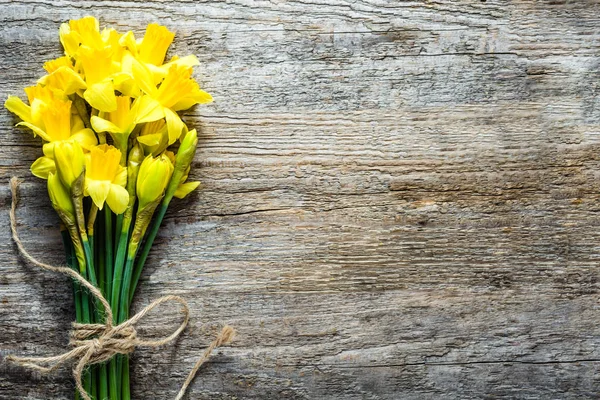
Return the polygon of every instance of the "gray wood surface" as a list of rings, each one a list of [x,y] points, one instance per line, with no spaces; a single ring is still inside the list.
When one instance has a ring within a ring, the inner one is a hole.
[[[204,367],[189,392],[189,399],[588,399],[600,398],[600,308],[598,304],[600,248],[600,5],[591,1],[441,1],[407,2],[378,0],[166,1],[0,1],[0,98],[17,93],[41,74],[41,61],[60,55],[57,33],[60,22],[93,13],[105,24],[142,33],[146,23],[158,21],[177,31],[172,53],[195,53],[203,63],[196,75],[216,102],[187,113],[187,121],[201,130],[200,147],[192,174],[203,182],[203,190],[172,206],[151,256],[133,308],[138,309],[163,294],[183,295],[192,305],[193,323],[176,345],[157,350],[140,349],[134,356],[134,399],[171,399],[220,321],[235,325],[240,335],[231,347],[224,348]],[[52,355],[66,348],[68,325],[74,316],[67,279],[24,266],[9,239],[7,185],[1,184],[0,195],[0,353]],[[38,141],[12,127],[16,120],[5,110],[0,112],[0,181],[15,175],[25,178],[20,228],[26,245],[40,259],[58,264],[63,258],[57,224],[43,182],[29,175],[28,166],[41,152]],[[46,377],[0,363],[0,399],[68,399],[73,389],[68,368]],[[171,316],[149,318],[142,334],[167,332],[176,319]]]

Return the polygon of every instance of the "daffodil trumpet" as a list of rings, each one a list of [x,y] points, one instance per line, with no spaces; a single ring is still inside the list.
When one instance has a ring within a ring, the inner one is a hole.
[[[175,35],[165,27],[149,23],[143,38],[137,39],[132,32],[120,33],[113,29],[101,29],[95,17],[85,17],[60,25],[59,34],[65,55],[44,63],[45,74],[32,86],[25,88],[26,100],[10,95],[4,105],[20,119],[16,125],[41,139],[39,157],[30,165],[32,174],[47,181],[48,197],[58,216],[68,265],[100,290],[108,300],[116,324],[128,319],[130,306],[150,250],[169,205],[174,197],[183,198],[198,187],[199,182],[188,180],[198,140],[196,131],[188,128],[178,113],[197,104],[212,102],[212,97],[200,88],[193,76],[193,70],[200,62],[194,55],[164,59]],[[94,399],[130,400],[129,364],[127,356],[116,356],[107,363],[91,366],[83,375],[84,396]],[[75,318],[80,323],[100,323],[106,310],[91,300],[87,291],[74,284]]]

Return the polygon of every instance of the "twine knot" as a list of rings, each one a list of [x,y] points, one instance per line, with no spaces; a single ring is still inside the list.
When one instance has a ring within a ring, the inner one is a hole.
[[[188,325],[190,314],[189,307],[186,301],[179,296],[167,295],[155,300],[131,318],[116,326],[113,325],[113,315],[109,303],[98,289],[75,271],[67,267],[59,267],[46,264],[37,260],[28,253],[22,243],[17,232],[16,211],[18,200],[18,187],[20,183],[18,179],[14,177],[10,180],[12,196],[12,203],[10,213],[10,217],[12,236],[21,256],[28,262],[43,269],[68,275],[87,289],[102,305],[105,312],[105,320],[103,324],[95,323],[73,323],[69,342],[73,349],[57,356],[49,357],[26,357],[8,356],[6,359],[22,366],[46,373],[54,370],[67,361],[76,361],[73,370],[73,374],[77,388],[83,400],[91,400],[84,388],[82,382],[82,375],[85,368],[90,365],[107,361],[117,354],[127,355],[134,352],[137,347],[149,347],[154,348],[167,344],[179,336]],[[153,309],[166,302],[178,302],[182,307],[183,320],[177,329],[168,336],[157,340],[143,340],[138,338],[135,324]],[[235,333],[233,328],[226,325],[222,329],[218,336],[206,349],[203,354],[193,367],[175,399],[180,400],[184,394],[200,367],[208,359],[215,348],[229,343],[234,339]]]
[[[74,347],[87,347],[90,354],[90,363],[97,363],[109,360],[113,356],[117,354],[122,354],[124,355],[132,353],[135,349],[137,334],[135,327],[131,326],[120,327],[108,326],[100,324],[90,324],[72,323],[73,328],[70,334],[70,344]]]

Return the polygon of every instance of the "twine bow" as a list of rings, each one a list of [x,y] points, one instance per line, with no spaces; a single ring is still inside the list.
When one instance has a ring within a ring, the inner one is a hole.
[[[104,324],[89,324],[73,323],[70,335],[70,344],[73,349],[57,356],[49,357],[26,357],[8,356],[6,359],[24,367],[40,371],[45,373],[53,371],[67,361],[77,361],[73,368],[73,374],[77,389],[84,400],[91,400],[82,384],[82,374],[86,366],[107,361],[117,354],[130,354],[138,347],[148,347],[155,348],[171,342],[181,334],[189,322],[190,312],[187,302],[179,296],[169,295],[157,299],[143,309],[128,320],[118,325],[113,325],[113,316],[110,305],[99,290],[75,271],[69,268],[49,265],[38,261],[27,252],[22,243],[17,232],[16,209],[18,201],[18,189],[20,181],[14,176],[10,181],[12,200],[10,215],[12,237],[22,257],[28,262],[43,269],[64,274],[69,276],[88,289],[91,294],[103,305],[105,312],[105,319]],[[183,320],[177,329],[168,336],[158,340],[142,340],[137,337],[135,324],[148,313],[158,306],[167,302],[177,302],[182,306]],[[230,343],[235,335],[234,329],[226,325],[222,329],[218,336],[206,349],[203,354],[193,367],[175,399],[180,400],[186,391],[201,365],[208,359],[215,348]]]

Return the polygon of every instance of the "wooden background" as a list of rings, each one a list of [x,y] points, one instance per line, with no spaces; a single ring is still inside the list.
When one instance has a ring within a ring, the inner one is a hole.
[[[193,323],[176,345],[157,350],[140,349],[134,356],[134,399],[171,399],[220,321],[234,325],[240,334],[232,347],[223,348],[201,372],[188,394],[190,399],[582,399],[600,398],[600,308],[598,303],[600,250],[600,5],[591,1],[510,1],[274,0],[99,2],[84,1],[0,0],[0,98],[19,93],[42,73],[41,61],[61,55],[57,31],[61,22],[89,14],[100,17],[101,23],[141,34],[147,22],[161,22],[178,33],[171,54],[196,54],[203,63],[196,75],[216,101],[188,113],[187,121],[202,132],[192,176],[203,181],[203,190],[173,205],[146,268],[135,310],[164,294],[183,295],[192,305]],[[67,279],[22,265],[8,236],[8,185],[2,183],[0,197],[0,354],[54,355],[66,348],[68,325],[74,316]],[[26,177],[19,225],[27,246],[39,258],[56,264],[64,260],[56,221],[42,182],[29,174],[28,167],[41,152],[38,141],[12,127],[16,120],[6,110],[0,111],[0,180],[6,183],[11,175]],[[69,399],[73,389],[68,368],[46,378],[2,363],[0,367],[0,399]],[[174,307],[168,316],[151,318],[142,333],[168,332],[176,320]]]

